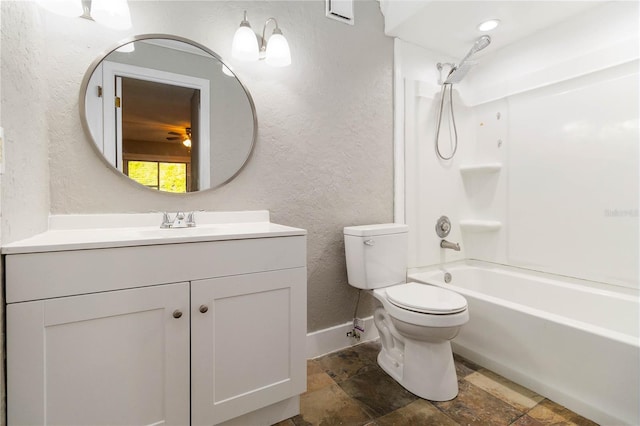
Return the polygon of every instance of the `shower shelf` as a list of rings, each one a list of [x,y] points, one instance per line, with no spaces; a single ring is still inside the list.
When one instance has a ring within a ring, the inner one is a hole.
[[[460,226],[463,231],[472,232],[494,232],[500,230],[503,224],[499,221],[487,220],[460,220]]]
[[[464,176],[465,175],[470,175],[489,174],[498,173],[502,167],[502,163],[484,163],[486,164],[464,165],[459,166],[460,173]]]

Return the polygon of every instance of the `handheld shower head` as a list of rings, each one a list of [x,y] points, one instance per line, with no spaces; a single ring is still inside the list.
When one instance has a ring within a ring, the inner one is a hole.
[[[489,35],[483,35],[477,39],[474,43],[470,51],[470,54],[473,54],[485,48],[491,43],[491,39]]]
[[[460,82],[471,68],[478,63],[474,61],[469,61],[470,57],[479,51],[484,49],[491,43],[491,39],[489,35],[483,35],[476,40],[468,53],[460,62],[460,63],[453,68],[445,80],[445,84],[451,84]]]

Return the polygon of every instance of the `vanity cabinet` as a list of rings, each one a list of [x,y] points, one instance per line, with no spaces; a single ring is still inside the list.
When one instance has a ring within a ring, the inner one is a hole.
[[[7,422],[12,425],[76,424],[153,425],[270,424],[298,413],[299,394],[306,390],[306,238],[302,229],[298,235],[188,243],[11,253],[5,255],[7,295]]]

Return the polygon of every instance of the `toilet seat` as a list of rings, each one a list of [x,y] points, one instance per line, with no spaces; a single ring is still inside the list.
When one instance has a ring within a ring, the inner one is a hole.
[[[413,283],[414,282],[397,285],[387,288],[386,295],[389,302],[400,308],[424,314],[441,315],[455,314],[463,311],[467,309],[467,303],[464,297],[452,291],[432,285]]]

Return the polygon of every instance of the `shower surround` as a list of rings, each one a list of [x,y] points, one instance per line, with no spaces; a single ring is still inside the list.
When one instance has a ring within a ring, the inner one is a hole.
[[[447,269],[453,262],[473,259],[532,271],[532,276],[541,273],[581,280],[581,286],[594,291],[605,313],[613,313],[597,290],[603,286],[613,293],[637,298],[639,289],[638,206],[639,74],[638,3],[612,2],[594,6],[534,34],[495,49],[491,45],[477,58],[479,63],[452,89],[459,148],[454,158],[446,162],[436,156],[434,140],[441,89],[436,63],[458,60],[398,39],[395,44],[396,136],[396,221],[410,225],[409,266]],[[491,336],[510,338],[499,325],[510,320],[498,303],[470,310],[469,330],[463,330],[457,350],[480,364],[491,362],[491,368],[516,381],[524,379],[527,365],[510,363],[506,353],[493,353],[468,343]],[[557,387],[565,390],[552,397],[570,408],[599,422],[638,424],[637,403],[621,407],[601,400],[598,410],[590,410],[588,401],[560,382]],[[637,332],[625,357],[607,354],[606,346],[596,346],[595,365],[565,359],[564,368],[580,374],[594,368],[606,371],[615,364],[639,364],[640,356]],[[441,215],[449,216],[453,225],[448,239],[461,244],[461,251],[441,250],[434,226]],[[585,386],[611,388],[630,395],[638,395],[638,381],[620,382],[613,373]],[[549,286],[532,279],[530,301],[521,302],[521,313],[531,309],[537,299],[554,299]],[[445,115],[440,136],[440,148],[447,151],[452,134]],[[637,303],[622,320],[637,325],[639,318]],[[567,307],[579,303],[577,293],[555,302]],[[523,292],[516,279],[507,279],[508,292]],[[581,339],[583,333],[567,331],[568,345]],[[528,382],[529,387],[544,394],[548,390]],[[522,324],[518,334],[527,335],[527,325]],[[531,361],[549,365],[543,357]]]

